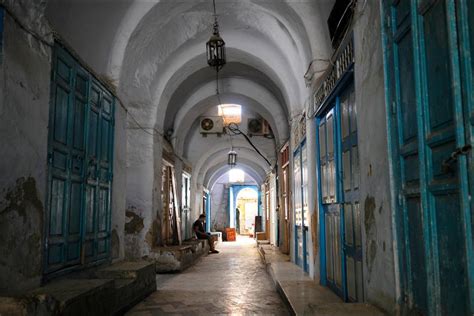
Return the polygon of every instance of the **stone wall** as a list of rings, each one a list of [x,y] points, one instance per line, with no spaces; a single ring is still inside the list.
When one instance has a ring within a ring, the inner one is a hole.
[[[392,314],[395,307],[396,289],[392,227],[392,211],[390,205],[390,193],[386,119],[381,31],[380,10],[378,1],[361,2],[356,13],[356,22],[354,27],[355,71],[355,83],[357,114],[361,182],[360,183],[360,197],[364,268],[365,292],[367,301],[381,307]]]
[[[2,156],[0,164],[0,294],[13,294],[23,289],[28,289],[39,285],[42,277],[43,243],[43,221],[45,209],[47,174],[47,153],[50,77],[51,51],[48,24],[43,15],[44,1],[15,1],[2,2],[9,11],[21,17],[20,23],[47,42],[43,43],[20,27],[10,14],[6,13],[3,21],[4,27],[3,52],[0,56],[0,149]]]
[[[127,113],[117,100],[115,111],[114,160],[114,175],[112,189],[112,236],[111,251],[112,259],[117,260],[123,259],[125,254],[125,239],[124,234],[126,211],[126,202],[125,198],[126,194],[127,168],[127,142],[125,140],[127,136],[126,126],[127,118]]]

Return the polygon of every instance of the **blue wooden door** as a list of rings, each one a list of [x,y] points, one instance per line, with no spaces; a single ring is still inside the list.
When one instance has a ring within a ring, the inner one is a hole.
[[[301,150],[299,147],[294,154],[294,189],[293,193],[294,203],[294,219],[295,227],[294,225],[295,239],[295,258],[296,264],[303,268],[304,268],[304,242],[303,213],[302,191],[301,188],[302,181],[301,174]]]
[[[342,189],[343,225],[344,229],[343,240],[343,251],[345,260],[345,270],[344,270],[346,286],[345,297],[348,301],[359,302],[364,301],[362,255],[361,218],[360,214],[359,193],[360,174],[359,169],[358,138],[357,132],[355,94],[354,85],[351,84],[344,89],[341,95],[337,97],[339,112],[339,117],[338,121],[339,129],[341,154],[339,166],[342,172]]]
[[[54,50],[52,75],[48,154],[48,210],[46,223],[45,258],[45,275],[53,275],[108,256],[110,239],[110,198],[112,174],[113,118],[113,98],[102,86],[99,90],[100,94],[99,104],[94,105],[94,93],[91,75],[80,66],[63,48],[56,46]],[[93,177],[96,181],[93,186],[90,181]]]
[[[338,110],[335,102],[332,103],[332,109],[318,118],[317,128],[319,155],[318,160],[320,197],[319,198],[320,209],[322,213],[320,220],[324,222],[324,234],[321,239],[324,244],[322,257],[324,262],[325,271],[323,271],[322,284],[330,286],[339,296],[344,297],[345,288],[344,275],[343,233],[343,210],[340,201],[341,197],[339,192],[338,177],[339,168],[338,163],[338,154],[339,150],[337,141],[337,125],[336,114]]]
[[[112,160],[113,112],[113,97],[93,79],[90,92],[90,101],[88,109],[87,143],[86,168],[85,183],[86,181],[85,199],[84,262],[92,262],[108,257],[110,242],[110,199],[112,175]]]
[[[470,140],[465,130],[471,126],[464,117],[470,112],[472,83],[468,77],[468,63],[462,64],[470,54],[471,48],[461,49],[459,45],[469,41],[469,28],[468,17],[472,12],[465,1],[435,0],[384,1],[383,15],[387,102],[392,167],[396,176],[394,182],[397,198],[394,202],[399,247],[400,271],[404,307],[408,312],[438,315],[466,315],[472,313],[472,241],[467,162]]]
[[[301,181],[302,203],[302,226],[303,232],[302,236],[303,246],[303,267],[305,272],[309,272],[309,253],[308,248],[309,240],[308,242],[309,234],[309,229],[308,225],[309,221],[308,193],[308,172],[307,149],[307,145],[305,140],[301,145]]]
[[[357,126],[356,119],[357,114],[354,87],[351,76],[346,76],[344,80],[338,85],[332,98],[328,101],[316,120],[317,126],[317,133],[319,188],[319,201],[321,228],[321,265],[322,269],[321,276],[322,284],[327,285],[331,288],[346,301],[360,302],[364,301],[362,241],[361,230],[361,216],[359,200],[359,185],[360,181]]]
[[[308,224],[309,217],[308,200],[308,175],[307,150],[306,141],[303,141],[294,153],[294,211],[294,219],[295,227],[294,225],[295,239],[295,258],[296,262],[305,272],[309,272],[309,253],[307,249],[309,235]]]
[[[74,60],[62,50],[55,50],[51,90],[51,102],[48,157],[49,169],[49,188],[46,251],[45,257],[46,265],[45,273],[49,273],[66,267],[80,264],[81,240],[81,221],[83,186],[82,177],[85,152],[84,133],[84,121],[87,92],[80,89],[86,75],[80,68],[76,70]]]

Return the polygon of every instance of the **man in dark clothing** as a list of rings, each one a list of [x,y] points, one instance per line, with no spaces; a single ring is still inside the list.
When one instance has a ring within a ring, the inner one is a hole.
[[[204,223],[206,216],[202,213],[199,217],[199,219],[194,222],[193,226],[193,230],[196,235],[197,239],[207,239],[210,247],[210,252],[213,253],[220,253],[215,249],[214,242],[215,244],[215,239],[210,233],[206,233],[205,229],[204,228]]]

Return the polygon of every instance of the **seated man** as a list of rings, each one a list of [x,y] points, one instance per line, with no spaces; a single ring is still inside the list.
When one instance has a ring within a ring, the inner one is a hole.
[[[204,223],[206,216],[202,213],[199,217],[199,219],[194,222],[193,226],[193,230],[195,233],[197,238],[200,239],[207,239],[210,247],[210,252],[213,253],[220,253],[214,248],[215,239],[210,233],[206,233],[204,227]]]

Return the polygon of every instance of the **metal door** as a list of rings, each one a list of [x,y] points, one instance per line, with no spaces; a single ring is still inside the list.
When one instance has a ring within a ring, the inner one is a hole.
[[[50,275],[89,262],[108,257],[110,240],[110,198],[112,174],[113,124],[113,98],[103,88],[99,88],[100,94],[97,105],[97,117],[92,115],[91,77],[63,48],[56,46],[54,50],[51,89],[51,96],[48,153],[48,190],[45,250],[45,274]],[[96,179],[96,186],[91,187],[90,178]],[[90,133],[91,125],[98,125],[94,132]]]
[[[414,0],[410,1],[384,1],[383,13],[387,103],[394,185],[396,220],[399,248],[401,284],[405,308],[410,312],[438,315],[450,314],[457,315],[471,314],[472,310],[472,241],[467,162],[470,140],[465,131],[471,127],[463,115],[473,112],[470,108],[472,91],[470,53],[469,40],[471,29],[468,19],[473,14],[466,1],[442,0]],[[468,45],[461,49],[460,45]]]

